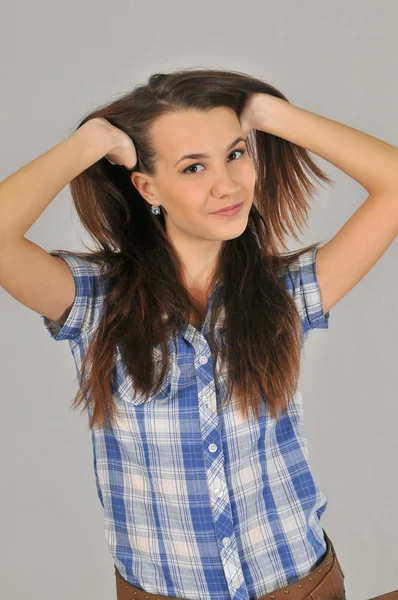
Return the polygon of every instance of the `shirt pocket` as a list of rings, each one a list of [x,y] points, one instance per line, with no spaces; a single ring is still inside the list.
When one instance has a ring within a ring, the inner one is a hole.
[[[154,400],[168,400],[170,396],[172,380],[173,364],[173,359],[171,354],[171,365],[163,381],[159,390],[156,394],[148,396],[139,392],[134,384],[132,377],[127,373],[127,369],[122,356],[118,345],[116,348],[116,364],[114,368],[114,379],[112,385],[112,394],[116,403],[127,403],[135,405],[152,402]],[[158,347],[155,347],[152,353],[155,364],[155,368],[156,378],[160,373],[161,369],[162,353]]]

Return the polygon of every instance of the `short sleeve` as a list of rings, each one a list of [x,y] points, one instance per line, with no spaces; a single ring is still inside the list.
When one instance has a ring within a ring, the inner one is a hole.
[[[288,290],[295,301],[302,320],[302,327],[305,340],[310,332],[314,328],[323,329],[329,329],[329,324],[330,310],[325,315],[323,308],[321,294],[316,272],[316,258],[319,247],[314,247],[304,253],[287,266],[285,266],[284,279]]]
[[[102,275],[101,264],[87,259],[82,258],[72,253],[61,250],[55,250],[50,252],[51,255],[61,257],[68,265],[72,273],[75,283],[76,291],[74,301],[66,321],[63,326],[56,322],[40,314],[41,321],[44,328],[50,337],[56,341],[69,340],[75,340],[82,334],[92,329],[95,324],[99,321],[103,306],[105,294],[104,287],[104,279]]]

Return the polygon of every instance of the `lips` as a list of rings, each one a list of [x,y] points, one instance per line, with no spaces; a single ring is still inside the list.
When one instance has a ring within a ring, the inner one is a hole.
[[[217,211],[212,212],[211,214],[217,214],[219,213],[228,211],[233,209],[237,207],[242,204],[242,202],[240,203],[236,203],[232,205],[225,207],[222,208]]]

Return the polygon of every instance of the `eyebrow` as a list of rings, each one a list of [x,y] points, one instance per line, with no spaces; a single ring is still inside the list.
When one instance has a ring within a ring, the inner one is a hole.
[[[209,155],[204,153],[192,153],[194,154],[189,154],[182,157],[175,163],[174,167],[176,167],[178,163],[179,163],[185,159],[198,159],[209,158]],[[232,149],[238,142],[242,141],[246,142],[246,138],[240,137],[239,137],[231,143],[227,148],[226,151],[228,151]]]

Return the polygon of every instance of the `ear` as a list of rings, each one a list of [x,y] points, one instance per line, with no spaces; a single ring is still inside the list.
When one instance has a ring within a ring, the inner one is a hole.
[[[130,175],[132,183],[142,197],[150,203],[156,204],[156,198],[155,194],[153,190],[153,183],[151,177],[147,176],[137,170]]]

